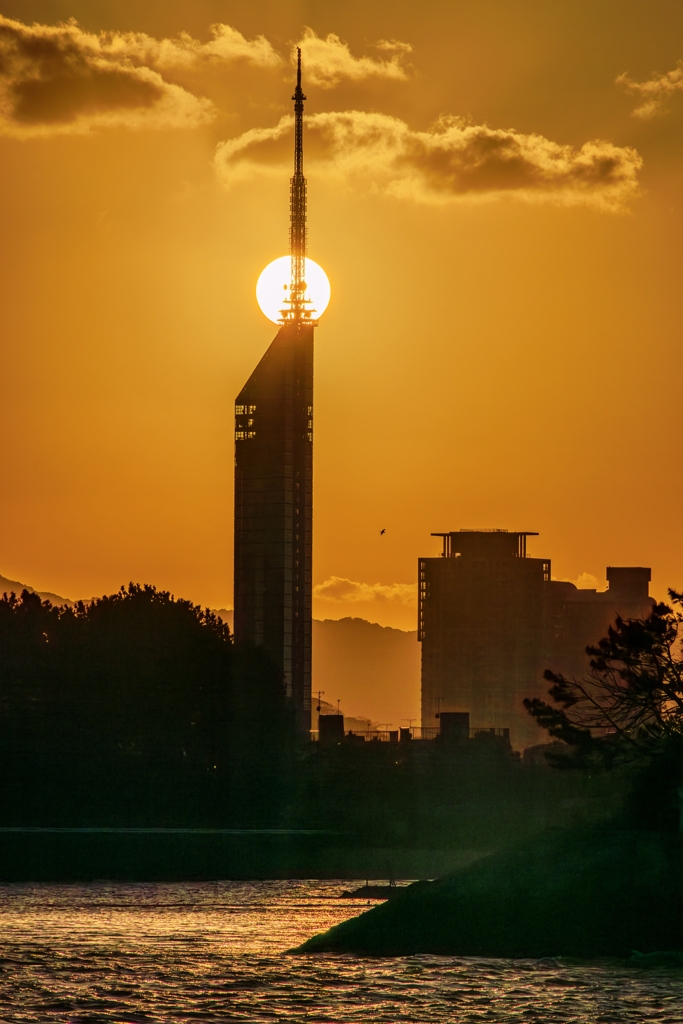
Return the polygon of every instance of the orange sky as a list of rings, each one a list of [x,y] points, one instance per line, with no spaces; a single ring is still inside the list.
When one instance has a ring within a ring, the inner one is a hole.
[[[1,6],[0,38],[6,72],[0,78],[0,362],[3,428],[0,574],[74,598],[108,592],[131,580],[150,582],[215,608],[232,600],[232,409],[235,396],[275,333],[256,306],[253,286],[262,267],[286,251],[290,136],[278,123],[291,105],[290,49],[306,28],[310,256],[325,266],[334,296],[317,332],[315,430],[315,615],[356,615],[412,629],[417,557],[439,551],[431,532],[478,526],[538,530],[529,553],[551,557],[557,578],[603,577],[606,564],[652,565],[654,594],[683,584],[683,538],[680,533],[681,256],[683,215],[683,6],[672,2],[500,2],[344,3],[11,0]],[[34,43],[48,39],[52,63],[40,63]],[[81,27],[56,31],[21,26],[55,26],[74,16]]]

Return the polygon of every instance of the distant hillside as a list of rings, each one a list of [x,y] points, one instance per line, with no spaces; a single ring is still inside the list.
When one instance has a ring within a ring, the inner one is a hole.
[[[210,609],[221,618],[229,627],[231,631],[233,631],[234,615],[234,610],[225,608],[215,609]]]
[[[415,631],[405,631],[369,622],[361,618],[346,617],[338,620],[313,620],[313,681],[314,707],[318,690],[324,691],[324,700],[334,710],[340,699],[340,709],[347,717],[366,718],[381,724],[391,722],[394,729],[407,724],[403,719],[414,718],[419,725],[420,707],[420,646],[417,642]],[[217,609],[217,613],[232,627],[233,610]]]
[[[335,706],[339,698],[341,710],[348,715],[369,718],[380,723],[391,723],[394,729],[407,724],[404,719],[413,718],[419,721],[420,705],[420,646],[417,642],[416,633],[378,625],[359,618],[345,618],[338,620],[313,620],[313,691],[324,690],[326,701]]]
[[[44,600],[48,600],[55,605],[67,605],[71,606],[75,603],[67,598],[48,592],[39,592],[27,584],[12,580],[0,575],[0,596],[4,593],[9,593],[14,592],[18,597],[24,589],[32,593],[36,593]]]

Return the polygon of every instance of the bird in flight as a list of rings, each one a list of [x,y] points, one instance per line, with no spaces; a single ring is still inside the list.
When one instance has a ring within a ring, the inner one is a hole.
[[[380,536],[385,534],[386,530],[385,529],[381,529],[380,532]]]

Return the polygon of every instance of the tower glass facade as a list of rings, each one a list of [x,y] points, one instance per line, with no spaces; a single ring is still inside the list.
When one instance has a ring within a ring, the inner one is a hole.
[[[238,643],[262,648],[282,678],[285,692],[294,705],[300,730],[306,734],[310,728],[311,663],[312,514],[313,360],[313,325],[292,323],[283,325],[237,398],[235,406],[235,638]]]

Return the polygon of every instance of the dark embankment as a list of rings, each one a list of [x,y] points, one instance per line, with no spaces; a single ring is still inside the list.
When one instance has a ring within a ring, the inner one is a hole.
[[[594,956],[628,956],[632,951],[683,950],[683,838],[677,834],[617,830],[553,833],[493,855],[433,882],[418,882],[391,901],[309,939],[296,952],[349,951],[381,955],[424,953],[501,957]]]

